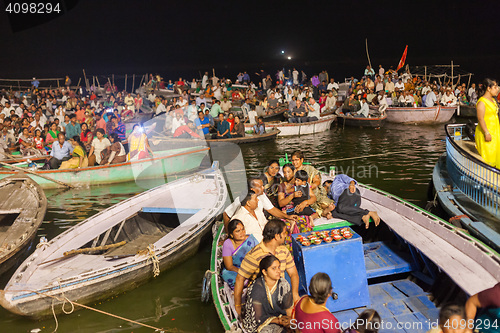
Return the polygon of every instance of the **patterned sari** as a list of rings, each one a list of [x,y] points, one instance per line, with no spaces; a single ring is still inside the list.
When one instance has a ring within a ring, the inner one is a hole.
[[[290,285],[284,278],[280,278],[271,289],[267,286],[263,276],[256,279],[250,286],[247,292],[247,299],[243,309],[243,325],[246,331],[252,333],[254,332],[271,333],[285,332],[285,328],[279,325],[270,323],[272,320],[282,315],[286,315],[286,310],[292,307],[293,303],[293,299]]]
[[[226,249],[233,250],[231,254],[234,266],[239,268],[246,254],[258,244],[257,239],[253,235],[249,235],[249,236],[238,248],[234,249],[232,241],[228,238],[224,243],[223,248],[223,256],[225,256]],[[231,271],[224,268],[222,270],[222,277],[228,284],[234,290],[234,284],[237,276],[237,272]]]

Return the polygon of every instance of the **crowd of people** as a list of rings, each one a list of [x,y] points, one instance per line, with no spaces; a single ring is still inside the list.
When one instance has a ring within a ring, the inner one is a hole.
[[[34,86],[30,90],[13,92],[2,90],[0,98],[0,157],[4,159],[17,151],[23,156],[46,157],[45,169],[70,169],[98,165],[109,165],[153,156],[146,136],[137,125],[128,137],[122,119],[133,115],[142,105],[142,97],[138,93],[133,99],[130,93],[121,92],[105,97],[97,97],[97,91],[71,90],[69,86],[57,89],[39,89]]]

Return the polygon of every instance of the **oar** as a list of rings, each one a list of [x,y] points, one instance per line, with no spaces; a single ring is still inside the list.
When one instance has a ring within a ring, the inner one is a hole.
[[[83,254],[106,250],[119,247],[124,245],[128,242],[124,241],[120,241],[122,242],[112,244],[95,247],[89,248],[76,249],[64,252],[62,257],[60,257],[40,263],[39,265],[41,265],[45,264],[66,258],[79,254]]]
[[[30,174],[35,175],[37,176],[56,183],[70,188],[74,188],[75,187],[69,184],[52,178],[39,173],[37,173],[27,169],[25,169],[15,166],[2,162],[0,162],[0,165],[11,168],[11,169]]]

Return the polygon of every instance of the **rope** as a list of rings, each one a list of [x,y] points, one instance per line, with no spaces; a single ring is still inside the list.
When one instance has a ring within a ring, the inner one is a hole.
[[[198,173],[196,173],[191,177],[190,176],[189,181],[192,182],[197,183],[202,182],[205,178],[205,176]]]
[[[41,237],[39,242],[36,246],[37,249],[41,247],[45,247],[49,246],[48,243],[47,238],[45,237]]]
[[[469,216],[464,214],[460,215],[457,215],[450,218],[449,221],[450,223],[455,220],[459,220],[463,218],[469,218]]]
[[[146,263],[149,263],[150,259],[153,265],[153,277],[155,277],[159,276],[160,272],[159,264],[159,260],[155,252],[155,248],[154,244],[150,244],[147,248],[147,249],[138,253],[139,254],[148,256]]]
[[[216,272],[208,270],[207,270],[204,275],[203,281],[202,284],[201,301],[207,303],[210,299],[211,279],[212,275],[217,273]]]
[[[130,319],[123,317],[104,311],[82,304],[70,300],[64,295],[65,300],[57,296],[47,294],[47,292],[41,292],[33,290],[15,290],[15,292],[21,292],[36,293],[36,294],[52,298],[54,300],[58,300],[59,302],[63,302],[63,307],[65,301],[70,302],[74,310],[75,305],[80,307],[100,313],[106,315],[141,326],[152,329],[159,332],[183,332],[176,329],[167,329],[159,328],[146,324]],[[56,323],[56,329],[52,332],[56,332],[58,327],[58,323],[57,318],[55,314],[54,306],[52,306],[52,309]],[[67,313],[63,310],[66,314],[70,314],[73,310],[72,311]],[[1,290],[4,292],[6,290]]]

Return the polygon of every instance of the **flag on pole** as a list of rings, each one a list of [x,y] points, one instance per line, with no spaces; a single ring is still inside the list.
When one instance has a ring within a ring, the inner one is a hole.
[[[407,44],[406,46],[401,59],[397,67],[396,71],[397,71],[404,66],[407,54],[407,50],[408,46]]]

